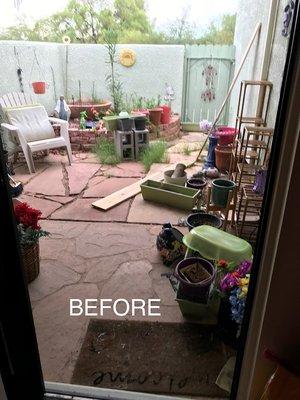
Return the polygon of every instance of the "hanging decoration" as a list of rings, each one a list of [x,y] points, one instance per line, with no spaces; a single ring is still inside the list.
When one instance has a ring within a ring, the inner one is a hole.
[[[210,63],[203,68],[202,75],[203,76],[205,83],[205,90],[202,91],[201,95],[201,99],[205,101],[206,102],[210,102],[214,100],[215,100],[215,93],[214,80],[217,75],[217,70]]]
[[[45,82],[44,74],[40,65],[36,52],[35,48],[33,51],[34,53],[34,57],[32,66],[30,74],[30,82],[31,80],[32,73],[35,65],[36,64],[39,71],[40,79],[40,81],[36,81],[31,83],[34,93],[39,94],[44,94],[49,85]]]
[[[20,89],[21,93],[24,93],[23,78],[22,73],[23,71],[21,67],[20,66],[20,61],[18,52],[15,46],[14,47],[14,53],[17,63],[17,73],[19,84]]]
[[[287,37],[288,37],[290,32],[293,15],[295,7],[295,4],[293,0],[289,0],[287,5],[285,6],[284,10],[283,23],[282,36]]]

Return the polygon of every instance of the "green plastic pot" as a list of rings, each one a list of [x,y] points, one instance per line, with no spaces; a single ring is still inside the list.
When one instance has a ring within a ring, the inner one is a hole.
[[[223,179],[217,178],[219,179],[214,179],[212,182],[212,201],[214,205],[225,208],[227,204],[229,192],[235,188],[235,184],[234,182],[230,180]]]
[[[117,125],[119,117],[120,116],[106,116],[102,118],[105,123],[106,130],[112,132],[116,130],[117,130]]]

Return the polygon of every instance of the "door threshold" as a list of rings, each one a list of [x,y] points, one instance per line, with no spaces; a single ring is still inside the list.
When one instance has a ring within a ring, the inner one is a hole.
[[[100,388],[77,385],[51,382],[45,382],[46,392],[45,400],[108,400],[106,399],[115,400],[185,400],[183,399],[190,400],[190,399],[197,400],[229,400],[224,398],[218,398],[190,396],[173,396],[145,393],[135,392],[112,389]]]

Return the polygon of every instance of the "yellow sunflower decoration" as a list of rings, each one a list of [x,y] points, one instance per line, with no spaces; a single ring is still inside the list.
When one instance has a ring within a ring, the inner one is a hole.
[[[134,65],[136,61],[136,56],[135,52],[131,49],[123,49],[120,51],[119,58],[120,62],[123,66],[128,67],[130,67]]]

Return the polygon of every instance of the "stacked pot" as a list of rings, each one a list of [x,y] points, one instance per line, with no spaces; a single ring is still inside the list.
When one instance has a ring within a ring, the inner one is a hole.
[[[233,144],[235,139],[236,133],[235,128],[225,126],[221,126],[223,127],[219,127],[216,133],[218,137],[218,141],[217,145],[215,149],[215,160],[216,166],[220,172],[225,173],[229,171],[230,167],[231,159],[233,151]]]

